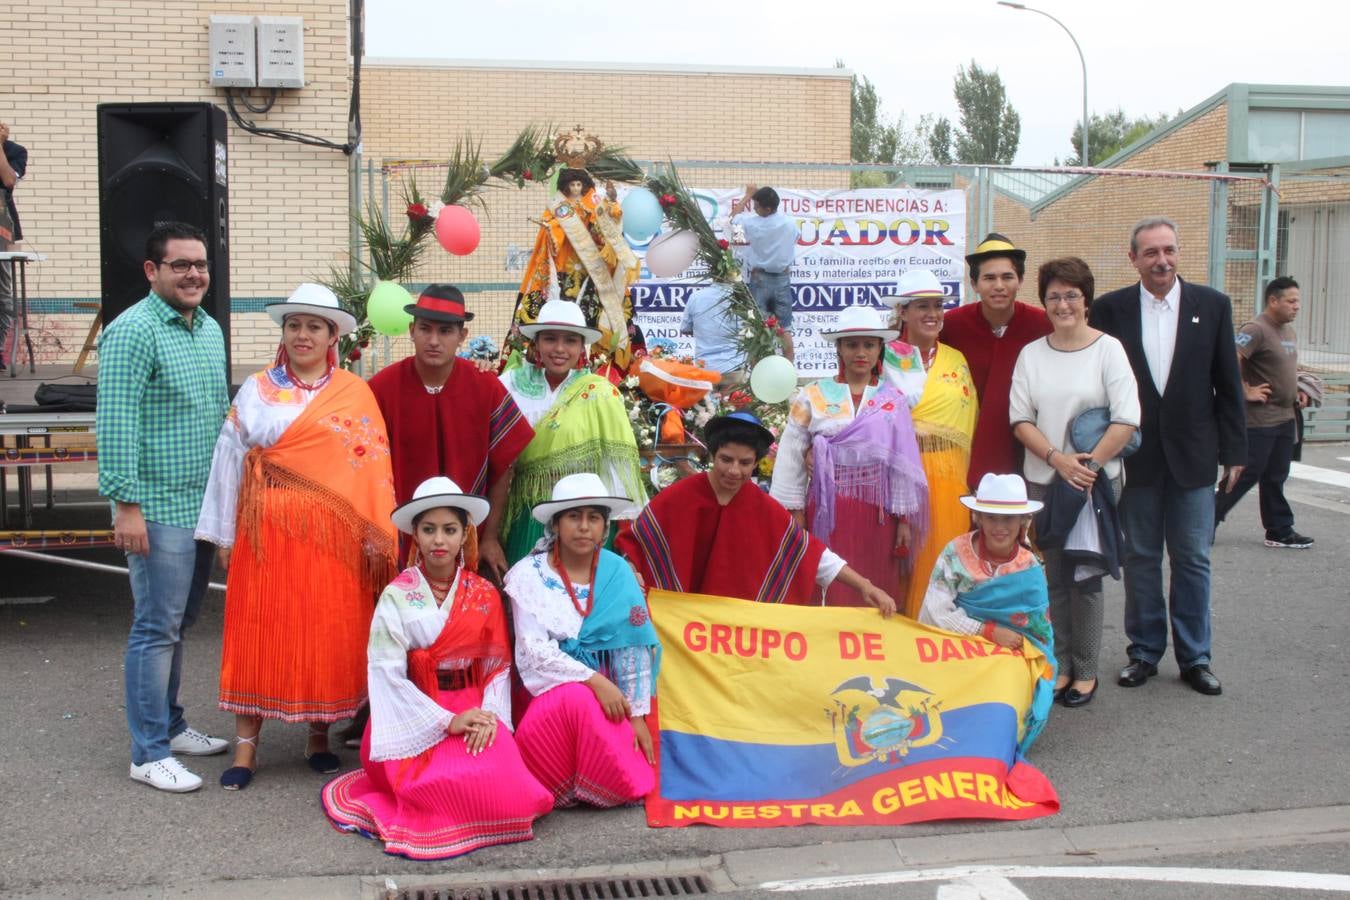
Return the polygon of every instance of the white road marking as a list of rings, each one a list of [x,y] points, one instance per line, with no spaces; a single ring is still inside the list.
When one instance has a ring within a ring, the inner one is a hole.
[[[1350,462],[1350,457],[1344,456],[1342,457],[1338,457],[1336,458],[1340,461]]]
[[[1350,488],[1350,473],[1293,462],[1290,466],[1290,477],[1294,478],[1322,483],[1339,487]]]
[[[1028,896],[1003,876],[982,874],[964,877],[938,887],[935,900],[1029,900]]]
[[[1004,878],[1037,878],[1164,882],[1350,892],[1350,875],[1259,870],[1119,866],[985,866],[974,865],[922,870],[908,870],[853,876],[833,876],[766,882],[759,885],[758,889],[773,892],[792,892],[961,879],[973,876],[992,875]]]

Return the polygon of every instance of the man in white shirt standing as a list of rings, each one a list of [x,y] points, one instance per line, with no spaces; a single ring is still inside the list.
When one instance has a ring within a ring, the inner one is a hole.
[[[1090,325],[1117,338],[1124,346],[1137,382],[1141,409],[1141,448],[1125,460],[1126,482],[1120,502],[1121,522],[1126,537],[1125,616],[1129,661],[1118,677],[1119,685],[1137,688],[1157,673],[1157,664],[1167,648],[1169,619],[1174,654],[1183,679],[1198,693],[1220,695],[1220,680],[1211,672],[1210,553],[1214,519],[1213,479],[1218,465],[1224,468],[1219,490],[1232,491],[1247,459],[1244,393],[1238,369],[1230,298],[1210,288],[1185,282],[1177,276],[1179,245],[1176,224],[1160,216],[1140,221],[1133,230],[1128,258],[1141,276],[1138,283],[1100,297],[1090,308]],[[1164,592],[1162,570],[1164,545],[1170,562],[1170,588]]]
[[[778,210],[781,198],[773,188],[747,185],[745,195],[733,202],[731,210],[732,223],[743,228],[748,245],[743,256],[750,291],[764,315],[775,317],[778,325],[784,329],[782,337],[785,357],[791,361],[794,356],[791,334],[793,303],[790,278],[799,232],[797,224]],[[745,208],[753,204],[753,213]]]

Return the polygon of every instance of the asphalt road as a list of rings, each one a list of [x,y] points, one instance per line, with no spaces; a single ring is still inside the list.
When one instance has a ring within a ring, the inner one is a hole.
[[[193,795],[166,795],[129,780],[121,669],[131,601],[125,578],[0,557],[0,598],[53,598],[42,603],[0,603],[0,718],[5,727],[0,777],[9,811],[0,823],[0,894],[101,893],[264,879],[349,875],[469,879],[488,871],[642,864],[759,848],[800,847],[934,835],[966,847],[992,835],[1043,830],[1350,804],[1350,769],[1345,748],[1350,718],[1350,622],[1344,561],[1349,545],[1350,445],[1314,447],[1304,462],[1344,473],[1345,485],[1291,480],[1299,530],[1318,538],[1312,551],[1277,551],[1262,546],[1255,495],[1245,500],[1220,532],[1214,550],[1214,669],[1224,682],[1223,697],[1201,697],[1180,681],[1171,659],[1143,689],[1117,688],[1113,674],[1124,661],[1121,586],[1108,586],[1101,693],[1084,710],[1057,710],[1031,757],[1058,788],[1063,807],[1057,818],[1023,823],[942,823],[904,828],[648,829],[640,809],[556,812],[537,823],[534,842],[487,849],[458,860],[423,865],[385,856],[378,844],[331,830],[318,806],[320,779],[303,762],[304,727],[269,723],[263,731],[259,774],[248,791],[227,794],[214,785],[229,755],[189,761],[208,784]],[[223,596],[211,594],[199,625],[189,633],[182,695],[194,726],[222,736],[232,733],[232,717],[215,708]],[[1350,872],[1343,848],[1314,850],[1306,860],[1271,857],[1271,865]],[[1128,893],[1144,896],[1205,896],[1178,886],[1133,886]],[[1068,897],[1068,882],[1037,882],[1029,897]],[[1232,865],[1221,846],[1192,864]],[[315,614],[322,614],[321,586],[316,585]],[[344,765],[356,765],[355,751],[346,751]],[[111,552],[84,558],[118,561]]]

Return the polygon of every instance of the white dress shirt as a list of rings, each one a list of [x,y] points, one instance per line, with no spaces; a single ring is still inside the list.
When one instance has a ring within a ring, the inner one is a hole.
[[[1181,283],[1179,278],[1174,278],[1173,285],[1163,298],[1155,298],[1141,282],[1140,287],[1141,331],[1142,345],[1152,379],[1160,396],[1164,393],[1173,359],[1178,329]]]

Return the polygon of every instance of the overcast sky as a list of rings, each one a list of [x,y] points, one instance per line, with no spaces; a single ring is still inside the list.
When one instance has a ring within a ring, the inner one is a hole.
[[[997,6],[994,0],[949,0],[940,4],[897,2],[808,3],[797,0],[698,0],[558,3],[554,0],[375,0],[367,5],[368,56],[669,63],[828,68],[838,59],[876,84],[890,117],[903,112],[911,124],[923,113],[944,114],[956,122],[952,82],[958,66],[971,60],[999,71],[1023,123],[1017,163],[1044,164],[1071,154],[1070,134],[1081,117],[1082,83],[1078,56],[1066,33],[1044,16]],[[1186,0],[1140,0],[1112,3],[1043,0],[1031,4],[1059,18],[1075,35],[1087,60],[1089,108],[1096,114],[1122,107],[1129,115],[1171,113],[1194,106],[1232,82],[1350,86],[1350,56],[1344,44],[1350,20],[1346,5],[1316,0],[1286,0],[1276,3],[1197,3]],[[564,15],[576,24],[576,31],[565,34]]]

